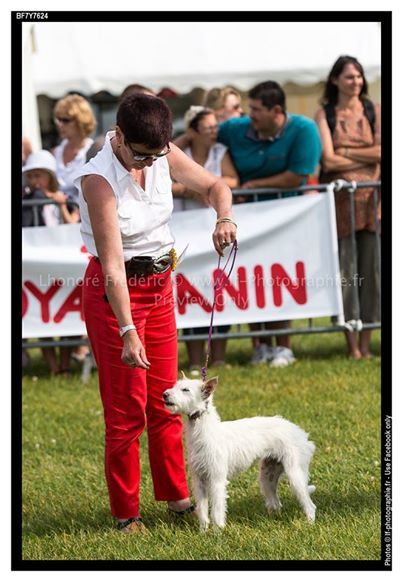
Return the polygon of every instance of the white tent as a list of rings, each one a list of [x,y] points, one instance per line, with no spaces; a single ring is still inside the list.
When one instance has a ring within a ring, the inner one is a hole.
[[[22,132],[24,136],[29,137],[33,149],[36,150],[41,147],[41,139],[37,108],[36,98],[34,88],[32,72],[32,54],[35,49],[35,44],[33,30],[33,24],[28,23],[24,25],[22,38],[23,46],[23,60],[22,64],[23,68],[22,81],[23,94],[22,105]]]
[[[170,23],[164,22],[72,23],[43,22],[35,24],[37,49],[32,59],[35,92],[57,98],[73,90],[89,95],[104,89],[117,95],[130,83],[141,83],[157,91],[166,86],[181,92],[187,92],[195,87],[210,88],[218,85],[231,84],[244,91],[259,82],[270,79],[283,83],[288,81],[303,85],[316,83],[324,79],[334,61],[342,54],[352,54],[362,62],[369,81],[376,81],[380,75],[380,24],[376,22],[320,22],[314,23],[290,22],[208,22]]]

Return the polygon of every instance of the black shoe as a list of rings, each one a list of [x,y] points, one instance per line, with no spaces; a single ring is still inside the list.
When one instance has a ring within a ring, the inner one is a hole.
[[[187,515],[190,514],[194,513],[196,508],[194,504],[191,504],[189,507],[183,510],[177,511],[179,510],[175,510],[168,507],[168,511],[172,514],[178,517],[182,517]]]
[[[123,522],[118,522],[117,529],[123,533],[130,533],[142,534],[147,532],[146,528],[140,517],[136,517],[134,518],[130,518]]]

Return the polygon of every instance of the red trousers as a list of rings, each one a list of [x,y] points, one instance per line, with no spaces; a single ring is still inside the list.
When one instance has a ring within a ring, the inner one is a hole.
[[[156,500],[179,500],[189,496],[186,478],[182,439],[182,422],[179,415],[174,415],[165,409],[162,397],[163,392],[175,384],[177,377],[177,335],[170,269],[166,273],[128,280],[128,284],[133,320],[151,365],[149,369],[132,368],[122,362],[121,357],[123,342],[119,335],[117,320],[106,298],[101,263],[92,257],[86,271],[83,287],[83,308],[89,339],[98,368],[100,392],[104,410],[105,428],[105,474],[109,492],[111,511],[117,519],[139,516],[139,489],[140,481],[139,438],[147,424],[150,467]]]

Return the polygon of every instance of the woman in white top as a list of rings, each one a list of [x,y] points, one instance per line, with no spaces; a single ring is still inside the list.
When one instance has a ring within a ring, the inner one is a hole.
[[[219,177],[231,188],[236,188],[239,184],[238,176],[226,146],[217,142],[218,128],[217,120],[213,110],[200,106],[191,106],[185,115],[186,136],[189,140],[189,144],[183,151],[188,156],[213,174]],[[175,210],[187,210],[206,207],[205,202],[197,192],[189,191],[184,184],[173,183],[173,191]],[[203,363],[205,342],[201,340],[186,341],[190,372],[192,376],[200,376]],[[217,366],[225,365],[226,339],[217,339],[212,341],[212,365]],[[191,335],[195,333],[208,333],[208,328],[184,329],[183,335]],[[231,326],[218,326],[217,331],[221,333],[227,333]]]
[[[191,106],[185,115],[186,135],[189,145],[183,149],[185,154],[213,174],[221,178],[231,188],[236,188],[239,184],[238,176],[226,146],[217,142],[218,126],[214,112],[210,109],[199,106]],[[172,189],[174,200],[175,210],[187,210],[207,206],[202,197],[196,192],[191,191],[183,184],[175,182]]]
[[[69,210],[74,218],[74,222],[80,222],[80,217],[78,206],[78,191],[72,180],[77,172],[86,162],[86,154],[95,141],[89,137],[94,131],[96,127],[96,120],[89,102],[79,95],[73,94],[60,99],[56,104],[54,110],[54,117],[59,135],[62,141],[52,152],[56,160],[56,172],[60,188],[67,197],[68,202],[73,203],[68,205]],[[89,350],[87,345],[79,345],[71,355],[77,362],[83,362]]]
[[[172,127],[171,113],[165,102],[157,97],[136,93],[124,99],[118,107],[116,130],[107,134],[103,149],[78,172],[75,183],[80,192],[81,230],[87,249],[94,255],[88,265],[83,284],[83,308],[89,337],[98,368],[106,429],[105,473],[109,492],[111,511],[118,521],[118,529],[126,533],[141,533],[144,529],[139,510],[139,438],[147,423],[150,464],[156,500],[167,501],[170,510],[180,514],[192,511],[186,479],[182,440],[181,416],[169,413],[161,395],[177,381],[177,336],[170,272],[175,266],[174,241],[168,224],[173,208],[170,173],[188,188],[197,192],[217,211],[217,221],[212,241],[219,254],[236,239],[236,227],[231,218],[232,195],[226,184],[195,163],[170,142]]]
[[[94,142],[90,136],[94,131],[96,127],[96,120],[90,105],[88,101],[81,96],[73,94],[63,98],[56,103],[54,110],[54,118],[59,135],[62,141],[53,151],[56,161],[56,171],[61,190],[67,195],[69,200],[78,203],[78,192],[73,183],[73,178],[76,173],[86,162],[86,153]]]

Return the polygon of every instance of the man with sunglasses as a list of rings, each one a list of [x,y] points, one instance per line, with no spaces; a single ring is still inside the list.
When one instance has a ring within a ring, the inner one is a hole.
[[[213,236],[214,247],[222,257],[224,248],[236,239],[236,225],[232,222],[231,205],[231,192],[224,182],[197,164],[171,143],[172,119],[170,110],[162,99],[136,92],[124,99],[118,107],[116,130],[107,133],[103,149],[80,170],[75,181],[79,191],[82,222],[81,231],[85,245],[93,256],[88,265],[83,284],[83,308],[88,334],[97,364],[106,429],[105,442],[105,470],[112,514],[118,519],[118,529],[125,533],[141,533],[145,529],[140,517],[139,502],[140,469],[139,462],[139,438],[147,424],[150,464],[156,501],[168,501],[168,508],[178,516],[194,511],[187,486],[182,441],[182,423],[179,415],[171,415],[163,405],[162,393],[176,382],[177,374],[177,334],[170,274],[175,265],[174,241],[168,225],[173,206],[170,174],[190,189],[199,192],[217,213],[217,221]]]

